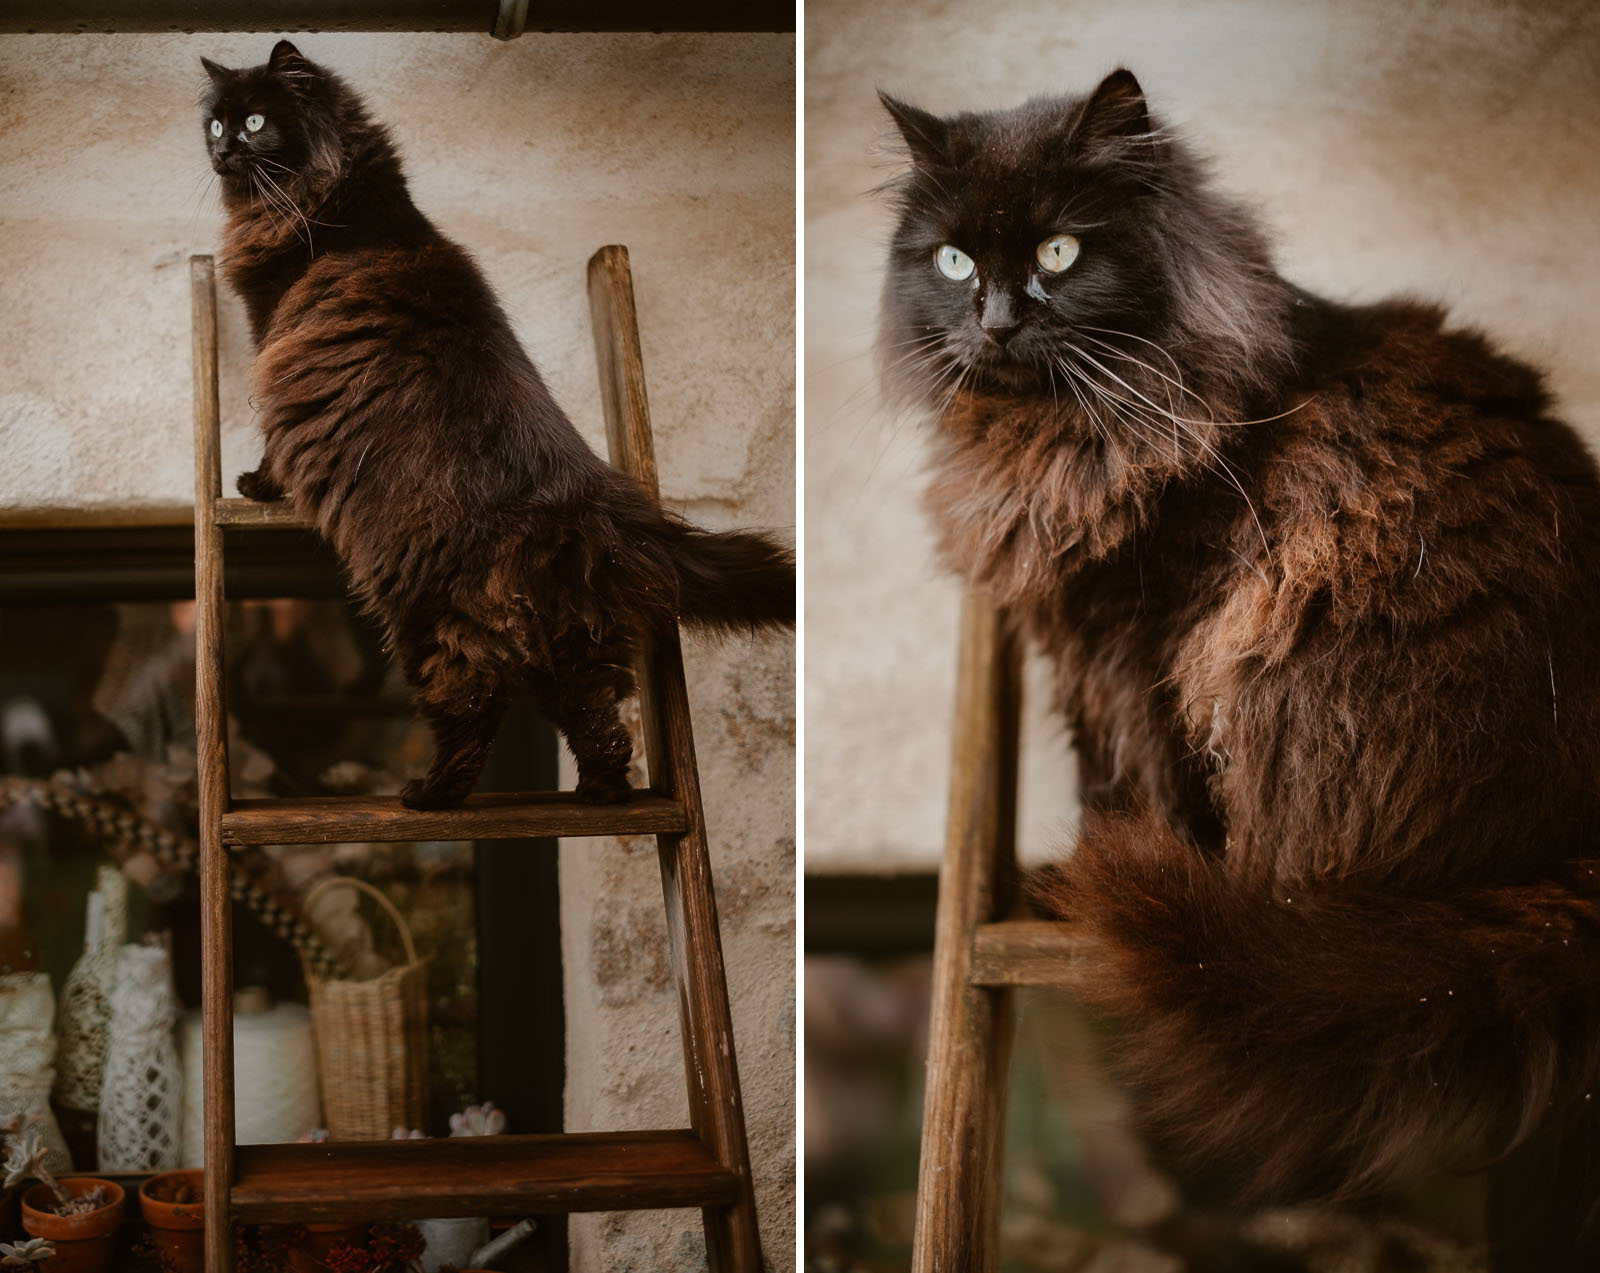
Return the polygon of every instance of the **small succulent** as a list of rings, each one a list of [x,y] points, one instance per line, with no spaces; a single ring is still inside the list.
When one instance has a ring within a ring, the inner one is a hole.
[[[314,1128],[304,1133],[298,1138],[297,1143],[327,1143],[330,1139],[330,1134],[327,1128]]]
[[[64,1216],[87,1214],[97,1210],[109,1204],[112,1198],[109,1190],[102,1184],[72,1198],[65,1204],[57,1204],[57,1214]]]
[[[506,1127],[506,1117],[503,1111],[495,1108],[492,1102],[486,1101],[481,1105],[468,1107],[460,1113],[450,1116],[451,1137],[483,1136],[502,1134]]]
[[[7,1151],[4,1163],[4,1188],[12,1188],[29,1179],[36,1179],[46,1186],[54,1196],[56,1214],[63,1216],[87,1214],[106,1206],[112,1196],[102,1183],[74,1197],[62,1187],[45,1165],[48,1149],[38,1131],[29,1131],[7,1137]]]
[[[408,1129],[402,1126],[397,1126],[392,1130],[390,1139],[395,1140],[420,1139],[427,1139],[420,1129]]]
[[[13,1188],[30,1179],[36,1179],[48,1187],[56,1200],[58,1213],[68,1214],[61,1209],[73,1204],[73,1198],[55,1179],[44,1163],[48,1152],[39,1131],[18,1132],[7,1138],[7,1151],[4,1163],[4,1188]]]
[[[16,1244],[0,1243],[0,1267],[11,1268],[23,1268],[41,1264],[55,1256],[55,1249],[49,1241],[43,1238],[32,1238]]]

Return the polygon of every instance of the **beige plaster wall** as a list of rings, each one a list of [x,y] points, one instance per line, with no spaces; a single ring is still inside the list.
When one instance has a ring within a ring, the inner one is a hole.
[[[958,592],[936,563],[918,498],[923,482],[922,422],[892,417],[878,403],[871,349],[890,211],[866,194],[895,170],[875,84],[937,112],[1010,106],[1033,94],[1085,91],[1119,63],[1136,71],[1156,109],[1214,157],[1224,185],[1257,206],[1277,240],[1281,268],[1294,280],[1332,297],[1366,300],[1405,290],[1445,302],[1456,319],[1488,328],[1507,348],[1546,367],[1567,416],[1595,438],[1600,429],[1600,11],[1583,0],[1393,4],[1383,0],[1126,1],[1116,4],[1039,0],[810,0],[806,16],[806,864],[809,871],[925,868],[936,864],[943,830]],[[1062,734],[1035,709],[1025,745],[1023,849],[1034,857],[1061,843],[1074,806]]]
[[[478,256],[552,388],[593,443],[604,445],[583,272],[588,255],[604,242],[630,245],[664,497],[703,523],[794,527],[794,40],[783,36],[527,36],[508,45],[469,35],[305,35],[302,50],[347,74],[396,133],[421,208]],[[0,38],[0,521],[186,518],[192,483],[188,255],[214,249],[220,222],[194,103],[203,86],[200,53],[232,65],[263,61],[272,36],[89,36]],[[689,677],[720,896],[759,1205],[773,1269],[793,1268],[794,1054],[793,951],[794,659],[786,641],[690,648]],[[673,992],[667,983],[656,863],[649,845],[579,841],[563,850],[562,881],[568,1000],[568,1127],[626,1128],[687,1123]],[[697,1216],[682,1213],[574,1220],[575,1270],[701,1268]],[[250,353],[240,311],[229,297],[222,313],[224,475],[251,467],[259,450],[243,383]]]

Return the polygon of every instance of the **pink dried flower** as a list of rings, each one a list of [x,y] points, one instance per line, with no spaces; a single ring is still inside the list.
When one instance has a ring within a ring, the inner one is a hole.
[[[506,1117],[503,1111],[496,1108],[491,1101],[485,1101],[480,1105],[468,1107],[460,1113],[450,1116],[451,1137],[497,1135],[503,1133],[506,1127]]]

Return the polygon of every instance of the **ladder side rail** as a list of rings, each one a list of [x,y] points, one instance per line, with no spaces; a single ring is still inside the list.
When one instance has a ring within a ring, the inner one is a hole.
[[[637,479],[654,499],[660,501],[659,481],[649,416],[628,253],[622,245],[601,247],[588,262],[588,290],[610,463]],[[665,784],[671,782],[664,763],[655,642],[647,640],[636,669],[641,723],[641,739],[650,789],[674,798],[682,798],[682,792]]]
[[[221,837],[221,820],[230,800],[223,670],[224,585],[222,532],[213,512],[221,488],[216,302],[213,260],[208,256],[191,257],[195,447],[195,500],[194,523],[196,564],[195,670],[196,682],[195,714],[199,817],[201,914],[205,1188],[205,1267],[212,1273],[232,1273],[234,1266],[229,1197],[234,1171],[234,1090],[231,905],[229,867]]]
[[[678,990],[691,1125],[717,1159],[740,1179],[740,1200],[731,1207],[703,1210],[709,1268],[715,1273],[760,1273],[761,1258],[742,1102],[680,641],[676,631],[662,635],[641,660],[639,694],[646,757],[652,788],[682,802],[688,822],[685,833],[657,835],[674,979]],[[627,248],[614,245],[600,248],[589,261],[589,292],[611,460],[617,467],[639,479],[654,496],[659,492]]]
[[[1014,635],[985,592],[971,588],[964,599],[946,847],[939,881],[927,1071],[913,1250],[913,1273],[994,1273],[998,1268],[1008,1070],[1013,1030],[1011,989],[973,985],[974,944],[980,925],[997,920],[1008,906],[1016,874],[1015,839],[1020,703],[1020,664]]]

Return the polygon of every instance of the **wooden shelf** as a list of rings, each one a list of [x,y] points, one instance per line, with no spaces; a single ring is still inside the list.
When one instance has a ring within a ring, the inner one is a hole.
[[[1093,944],[1070,924],[1035,920],[1014,920],[977,925],[973,942],[970,984],[982,986],[1018,986],[1070,989],[1077,987],[1085,962],[1093,956]]]
[[[287,502],[261,502],[242,498],[218,498],[213,503],[213,520],[215,525],[226,527],[288,527],[314,529],[313,524],[299,517]]]
[[[238,800],[221,816],[222,842],[227,846],[385,841],[457,841],[551,837],[680,834],[689,828],[682,803],[647,792],[637,792],[625,803],[600,805],[580,802],[569,792],[476,794],[458,809],[419,812],[405,808],[397,797],[345,796]]]
[[[247,1223],[306,1222],[489,1215],[511,1217],[539,1214],[631,1209],[724,1206],[736,1202],[740,1189],[734,1173],[720,1166],[690,1130],[672,1130],[317,1144],[241,1145],[236,1150],[237,1176],[230,1196],[233,1219]]]

